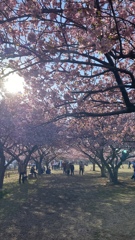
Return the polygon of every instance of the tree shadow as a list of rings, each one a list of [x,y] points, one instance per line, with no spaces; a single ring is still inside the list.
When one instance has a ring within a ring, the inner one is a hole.
[[[127,216],[129,217],[131,213],[131,209],[134,205],[134,186],[126,185],[122,187],[120,186],[110,186],[106,185],[106,179],[101,178],[96,174],[86,174],[83,176],[78,175],[74,176],[68,176],[60,174],[56,174],[52,175],[44,175],[36,181],[33,181],[23,185],[15,184],[8,196],[0,202],[3,204],[0,207],[0,226],[2,230],[0,234],[1,238],[6,239],[14,239],[14,235],[18,239],[46,239],[57,239],[61,240],[66,239],[79,239],[77,240],[86,239],[109,239],[113,231],[114,237],[119,236],[116,225],[119,224],[121,229],[120,234],[123,229],[124,231],[125,223],[121,226],[122,222],[121,217],[125,218],[123,211],[126,211]],[[129,228],[131,230],[132,223],[130,221]],[[126,234],[129,236],[129,230]],[[10,224],[10,228],[6,229]]]

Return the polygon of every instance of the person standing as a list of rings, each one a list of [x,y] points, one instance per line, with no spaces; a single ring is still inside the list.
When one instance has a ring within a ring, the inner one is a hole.
[[[132,164],[132,166],[134,170],[134,172],[131,178],[132,180],[133,178],[135,182],[135,161],[133,161]]]
[[[71,176],[74,175],[74,164],[72,163],[70,163],[70,166]]]
[[[130,164],[131,166],[131,162],[129,160],[128,165],[128,169],[131,169]]]
[[[31,168],[30,172],[32,175],[33,176],[36,178],[37,178],[37,173],[35,169],[34,164]]]
[[[25,165],[23,161],[20,161],[19,165],[18,165],[19,179],[19,184],[21,184],[21,182],[24,183],[26,172],[26,170]]]
[[[81,161],[79,165],[79,174],[83,175],[84,173],[84,165],[82,161]]]
[[[64,174],[66,174],[66,167],[67,165],[65,161],[62,163],[63,173]]]
[[[70,174],[70,163],[67,163],[66,170],[67,175],[69,176]]]

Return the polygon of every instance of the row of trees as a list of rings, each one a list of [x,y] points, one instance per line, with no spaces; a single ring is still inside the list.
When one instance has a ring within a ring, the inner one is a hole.
[[[0,190],[3,186],[4,174],[8,166],[15,160],[19,163],[23,160],[26,168],[30,160],[35,161],[38,166],[38,173],[40,174],[41,170],[41,166],[42,162],[48,166],[49,162],[50,162],[61,154],[61,149],[64,143],[61,135],[62,127],[58,126],[55,124],[51,123],[47,125],[41,124],[41,116],[37,126],[37,122],[36,113],[34,116],[34,112],[30,112],[30,109],[24,107],[22,102],[20,102],[19,107],[16,105],[16,100],[9,105],[8,101],[2,99],[0,106],[0,116],[1,114],[0,122]]]
[[[92,161],[97,163],[101,169],[103,174],[103,168],[106,167],[113,182],[117,182],[117,171],[123,159],[121,153],[121,149],[127,149],[128,152],[133,152],[134,132],[134,125],[135,99],[134,95],[135,83],[135,69],[134,65],[135,53],[135,2],[128,0],[122,0],[114,1],[110,0],[74,1],[55,0],[51,1],[41,0],[26,0],[22,1],[14,0],[3,0],[0,4],[1,17],[0,20],[0,65],[1,87],[1,113],[0,126],[1,130],[0,151],[0,183],[1,188],[3,184],[3,175],[5,168],[5,159],[9,159],[8,164],[15,159],[25,159],[26,165],[31,157],[46,155],[46,152],[53,153],[50,158],[56,155],[56,151],[61,152],[61,148],[66,146],[70,147],[71,142],[79,151],[84,153]],[[23,95],[16,95],[16,98],[5,92],[4,85],[5,78],[12,72],[16,72],[25,78],[25,90]],[[68,117],[64,122],[62,120],[54,124],[50,121],[55,120],[59,120]],[[94,121],[87,117],[95,117]],[[51,125],[44,125],[49,121]],[[124,114],[126,117],[119,117]],[[105,116],[105,118],[95,118]],[[75,120],[70,119],[75,116]],[[81,117],[83,119],[78,122]]]
[[[122,116],[114,116],[98,118],[88,118],[90,119],[85,118],[80,120],[72,120],[70,124],[70,135],[69,137],[72,142],[72,146],[74,146],[77,150],[85,155],[94,165],[97,164],[101,171],[101,176],[104,177],[108,175],[111,182],[115,184],[119,183],[118,174],[119,169],[122,164],[128,159],[128,161],[133,161],[135,156],[135,149],[134,145],[135,141],[134,128],[135,115],[133,113],[130,117],[130,119],[128,115]]]
[[[0,189],[3,185],[4,174],[9,164],[16,160],[19,162],[23,160],[26,167],[30,160],[34,160],[38,166],[38,170],[40,175],[41,166],[42,162],[47,165],[53,160],[57,158],[67,157],[67,160],[77,157],[79,158],[83,156],[93,163],[98,165],[101,170],[101,176],[105,178],[107,170],[110,180],[114,183],[118,183],[118,171],[122,163],[128,158],[133,160],[134,155],[135,129],[134,123],[135,117],[134,112],[130,115],[125,115],[95,118],[82,118],[81,120],[73,119],[66,119],[68,120],[55,123],[44,124],[44,120],[45,116],[38,116],[38,111],[31,109],[19,99],[12,100],[10,105],[8,99],[1,100],[0,111],[1,116],[0,121]],[[75,152],[68,149],[76,149],[76,154]],[[125,154],[123,150],[127,151]]]

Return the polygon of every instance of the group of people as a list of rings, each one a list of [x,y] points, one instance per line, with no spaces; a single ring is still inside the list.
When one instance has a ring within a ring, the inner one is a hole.
[[[25,164],[22,162],[21,161],[18,167],[19,177],[19,183],[24,183],[27,178],[27,173]],[[68,176],[71,175],[71,176],[74,175],[74,166],[73,162],[64,162],[62,163],[63,173],[64,173],[68,175]],[[81,161],[80,160],[79,167],[79,174],[82,175],[84,174],[84,163]],[[34,165],[33,165],[30,170],[30,175],[31,173],[33,177],[37,178],[37,172]],[[129,164],[132,165],[133,169],[133,171],[134,171],[132,176],[131,179],[134,179],[135,182],[135,161],[134,161]],[[49,166],[46,171],[45,170],[45,169],[44,167],[42,174],[45,171],[47,175],[48,174],[51,174],[51,170]]]
[[[63,162],[62,165],[63,169],[63,173],[67,174],[69,177],[70,173],[72,175],[74,175],[74,164],[72,163],[67,162]]]
[[[26,167],[24,163],[25,162],[20,162],[18,166],[19,180],[19,182],[20,184],[25,182],[27,179],[28,178],[27,173]],[[31,173],[33,177],[37,178],[37,172],[34,166],[35,165],[33,165],[30,170],[30,175]]]
[[[19,178],[19,182],[20,184],[25,182],[27,179],[28,178],[27,173],[27,168],[23,161],[19,163],[18,168]],[[37,174],[38,174],[37,170],[35,169],[35,165],[32,165],[30,169],[30,175],[31,173],[32,177],[37,178]],[[45,171],[46,174],[51,174],[51,170],[49,166],[48,167],[46,170],[45,167],[42,167],[41,169],[41,173],[42,175]]]
[[[24,183],[27,178],[27,172],[25,164],[22,162],[20,162],[18,167],[19,177],[19,183]],[[62,163],[63,173],[64,173],[68,175],[68,176],[71,175],[71,176],[74,175],[74,163],[72,162],[64,162]],[[37,172],[34,165],[33,164],[30,170],[30,174],[33,175],[31,176],[37,178]],[[84,163],[81,161],[80,160],[79,167],[79,174],[82,175],[84,174]],[[51,174],[51,170],[50,167],[48,167],[45,172],[45,167],[41,173],[46,172],[46,174]]]
[[[71,175],[71,176],[74,175],[74,164],[71,162],[63,162],[62,165],[63,169],[63,173],[67,174],[68,176]],[[83,175],[84,173],[84,163],[81,161],[80,160],[79,167],[79,174]]]

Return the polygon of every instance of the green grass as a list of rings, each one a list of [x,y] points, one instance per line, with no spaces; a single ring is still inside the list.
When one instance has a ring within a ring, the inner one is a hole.
[[[6,193],[0,201],[0,239],[15,240],[24,239],[57,240],[114,240],[128,240],[126,239],[134,240],[135,238],[134,218],[135,212],[134,208],[135,182],[130,179],[132,173],[132,169],[127,169],[126,164],[124,169],[120,169],[119,176],[123,184],[115,186],[107,184],[107,179],[101,178],[98,167],[95,172],[90,170],[90,166],[86,167],[84,176],[79,176],[78,171],[78,166],[75,166],[75,176],[66,176],[62,174],[62,171],[53,171],[51,175],[44,175],[36,180],[30,180],[26,183],[21,185],[18,184],[18,175],[14,173],[11,177],[5,179],[4,188]]]

